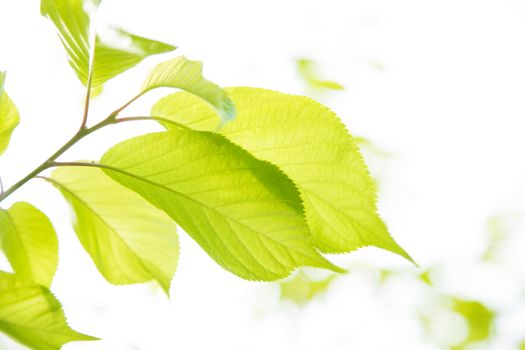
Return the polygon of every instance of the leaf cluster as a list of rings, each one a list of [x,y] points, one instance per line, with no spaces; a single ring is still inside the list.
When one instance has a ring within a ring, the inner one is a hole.
[[[203,77],[201,63],[180,56],[160,64],[153,69],[136,95],[97,124],[88,127],[88,120],[91,91],[100,91],[103,84],[151,56],[172,51],[175,46],[139,36],[120,28],[95,28],[92,17],[101,1],[77,0],[41,0],[41,13],[53,23],[73,71],[86,89],[84,115],[78,132],[61,148],[33,171],[0,195],[2,201],[32,178],[44,179],[58,189],[75,213],[74,229],[82,245],[103,277],[109,282],[117,285],[156,281],[169,296],[170,283],[177,266],[179,251],[177,225],[193,238],[218,265],[246,280],[273,281],[287,276],[298,267],[309,266],[343,272],[321,253],[346,253],[365,246],[376,246],[411,259],[393,239],[377,213],[375,188],[355,142],[335,113],[311,99],[257,88],[222,88]],[[58,240],[52,224],[45,214],[29,203],[17,202],[8,209],[0,209],[0,243],[15,273],[0,273],[0,330],[33,349],[59,349],[67,341],[96,339],[72,330],[67,324],[60,305],[49,290],[57,265]],[[58,161],[59,156],[78,141],[102,128],[122,123],[145,120],[160,123],[166,131],[134,137],[108,149],[99,161]],[[19,119],[17,109],[3,88],[5,76],[0,75],[0,153],[5,150]],[[145,116],[120,116],[128,106],[147,92],[160,87],[176,88],[183,91],[161,98]],[[49,168],[57,168],[49,175],[40,175]]]

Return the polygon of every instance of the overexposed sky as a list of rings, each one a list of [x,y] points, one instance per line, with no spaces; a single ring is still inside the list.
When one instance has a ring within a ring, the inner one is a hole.
[[[129,31],[178,45],[177,52],[153,58],[108,84],[104,93],[92,103],[91,125],[137,92],[148,70],[160,61],[180,54],[203,61],[205,77],[223,86],[257,86],[293,93],[304,93],[293,60],[303,56],[317,61],[323,75],[344,85],[346,90],[329,95],[322,101],[339,114],[352,133],[365,137],[394,155],[386,160],[370,159],[372,171],[380,176],[380,211],[395,238],[424,268],[438,263],[447,269],[443,284],[451,291],[470,298],[480,298],[499,308],[516,309],[503,323],[502,340],[489,349],[508,350],[520,335],[517,323],[525,324],[522,283],[525,279],[522,248],[525,240],[523,226],[505,261],[509,269],[472,264],[486,242],[485,220],[491,215],[512,211],[525,212],[525,18],[525,2],[518,0],[363,0],[170,1],[103,0],[99,21],[122,26]],[[217,267],[190,239],[181,234],[181,261],[173,283],[171,300],[148,286],[114,287],[103,281],[73,235],[68,207],[50,185],[34,180],[3,204],[28,199],[50,215],[60,238],[60,265],[52,290],[63,303],[71,325],[77,330],[105,339],[95,343],[70,343],[64,349],[284,349],[378,349],[438,349],[424,341],[412,308],[426,296],[402,278],[383,294],[371,287],[372,272],[363,271],[343,277],[324,297],[300,309],[278,302],[276,286],[243,281]],[[71,70],[51,24],[39,15],[39,0],[0,0],[0,70],[8,70],[6,89],[21,111],[21,122],[12,139],[10,148],[0,159],[0,175],[6,187],[15,182],[65,142],[79,127],[82,111],[83,89]],[[157,127],[148,123],[108,129],[83,141],[61,159],[96,159],[116,141]],[[333,258],[342,264],[359,263],[382,267],[414,268],[399,258],[372,248]],[[160,94],[156,93],[132,107],[144,113]],[[8,340],[1,340],[11,349],[18,348]]]

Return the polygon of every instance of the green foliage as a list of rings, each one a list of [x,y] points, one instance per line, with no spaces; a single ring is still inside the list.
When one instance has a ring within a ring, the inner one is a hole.
[[[178,128],[169,132],[150,134],[128,140],[110,149],[101,159],[101,163],[112,168],[105,168],[106,173],[123,185],[135,191],[168,214],[221,266],[243,278],[251,280],[273,280],[284,277],[298,266],[313,266],[339,270],[320,255],[310,244],[308,230],[301,212],[301,203],[293,183],[273,165],[257,159],[217,134]]]
[[[0,203],[30,180],[39,176],[57,188],[70,205],[75,215],[74,228],[81,243],[102,275],[114,285],[156,281],[168,295],[170,283],[177,266],[179,251],[176,224],[180,225],[220,266],[245,279],[271,281],[283,278],[299,267],[308,266],[344,273],[321,254],[347,252],[366,246],[376,246],[412,259],[392,238],[377,213],[375,187],[355,142],[337,116],[324,106],[308,98],[253,88],[233,88],[225,90],[202,76],[202,63],[178,57],[157,65],[150,73],[138,95],[91,127],[87,127],[90,99],[102,91],[104,83],[150,56],[175,50],[174,46],[135,35],[117,27],[95,31],[92,18],[101,0],[41,0],[41,11],[55,26],[72,68],[86,89],[84,114],[78,132],[42,164],[0,194]],[[0,245],[16,274],[0,272],[0,330],[33,349],[55,350],[71,340],[95,340],[68,327],[60,305],[49,290],[57,265],[58,243],[52,224],[45,215],[29,203],[19,202],[7,210],[0,208]],[[83,138],[104,127],[138,120],[156,120],[169,130],[128,139],[108,150],[99,162],[57,162],[58,157]],[[282,284],[282,297],[303,303],[325,291],[337,275],[316,281],[301,273]],[[153,116],[119,117],[121,112],[145,93],[160,87],[178,88],[183,91],[160,100],[152,109]],[[0,155],[5,150],[19,118],[16,108],[3,89],[5,73],[0,73]],[[310,62],[302,61],[299,68],[312,86],[324,89],[342,89],[339,84],[318,79]],[[39,175],[53,166],[58,168],[49,176]]]
[[[202,75],[202,63],[195,61],[191,61],[183,57],[178,57],[169,61],[160,64],[151,71],[143,86],[143,93],[152,89],[160,87],[167,87],[178,88],[189,92],[201,98],[215,108],[221,117],[223,122],[231,120],[235,117],[235,109],[234,105],[226,93],[217,85],[205,79]]]
[[[96,338],[76,332],[68,326],[60,304],[47,288],[24,279],[16,275],[0,272],[0,330],[22,343],[34,349],[43,350],[59,350],[66,342],[77,341],[97,340]]]
[[[2,249],[17,275],[21,277],[46,287],[50,286],[58,264],[58,243],[55,231],[51,223],[46,215],[30,204],[25,202],[17,202],[8,210],[0,209],[0,240]]]
[[[149,56],[172,51],[176,48],[171,45],[137,36],[120,29],[107,29],[105,33],[110,32],[111,40],[106,40],[99,35],[92,35],[96,32],[91,25],[90,17],[85,9],[86,5],[83,0],[41,0],[41,13],[52,21],[56,27],[58,34],[67,53],[70,64],[83,85],[87,86],[92,74],[90,87],[96,88],[117,75],[133,67]],[[95,8],[99,5],[100,1],[91,2]]]
[[[4,84],[6,76],[6,72],[0,72],[0,155],[5,151],[9,143],[12,134],[19,122],[19,114],[17,108],[4,89]]]
[[[411,260],[409,256],[390,236],[384,224],[377,214],[375,188],[360,154],[352,138],[336,115],[324,106],[308,98],[284,94],[268,90],[249,88],[231,88],[227,90],[235,104],[238,116],[219,131],[233,142],[241,146],[258,158],[276,164],[296,184],[300,192],[307,220],[315,245],[324,252],[336,253],[347,252],[365,246],[374,246],[391,251]],[[199,130],[215,130],[221,121],[210,107],[183,91],[161,99],[152,109],[152,115],[170,119]],[[164,126],[169,129],[177,128],[173,124],[164,122]]]
[[[93,260],[101,274],[110,282],[116,284],[128,284],[156,280],[168,295],[171,280],[177,266],[179,246],[175,225],[167,215],[150,204],[138,195],[121,186],[106,176],[102,170],[94,168],[70,168],[57,168],[48,180],[58,188],[72,207],[76,215],[75,230],[81,243]]]

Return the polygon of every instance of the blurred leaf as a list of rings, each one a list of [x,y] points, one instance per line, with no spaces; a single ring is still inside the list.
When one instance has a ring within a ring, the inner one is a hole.
[[[502,246],[509,237],[511,232],[525,219],[525,214],[520,212],[510,212],[490,217],[487,221],[486,225],[489,236],[489,241],[485,250],[482,255],[482,259],[488,261],[492,261],[497,259],[498,255],[501,251]]]
[[[239,147],[234,145],[218,134],[194,131],[181,128],[174,131],[150,134],[130,139],[119,144],[108,151],[101,160],[102,166],[110,166],[106,173],[123,185],[135,191],[172,217],[219,265],[243,278],[251,280],[275,280],[286,276],[298,266],[312,266],[341,271],[322,257],[310,244],[308,230],[302,214],[299,196],[293,184],[284,174],[271,164],[258,160]]]
[[[311,278],[302,271],[295,276],[287,280],[280,283],[280,298],[283,300],[289,300],[298,304],[303,304],[322,294],[327,290],[338,275],[332,275],[320,280],[316,280]]]
[[[85,9],[85,0],[41,0],[41,14],[49,18],[55,25],[63,45],[67,52],[70,64],[83,85],[87,86],[91,69],[93,69],[91,86],[95,89],[117,75],[133,67],[149,56],[174,50],[176,48],[170,45],[131,34],[121,29],[109,29],[105,32],[111,35],[111,42],[103,40],[97,34],[95,38],[94,59],[91,55],[92,51],[91,33],[90,18]],[[89,2],[97,7],[101,1],[95,1]]]
[[[128,284],[156,280],[168,295],[170,283],[177,266],[179,251],[178,238],[174,222],[166,215],[135,193],[118,184],[104,174],[102,170],[94,168],[65,167],[56,169],[48,180],[60,190],[73,209],[76,215],[75,230],[82,244],[91,257],[102,275],[112,284]]]
[[[375,246],[391,251],[411,260],[409,256],[392,238],[377,213],[375,188],[364,162],[351,136],[335,114],[324,106],[308,98],[284,94],[268,90],[251,88],[232,88],[227,89],[237,109],[237,118],[224,126],[220,132],[233,142],[241,146],[258,158],[275,164],[294,181],[300,192],[306,216],[315,245],[324,252],[337,253],[347,252],[366,246]],[[170,119],[199,130],[215,130],[220,121],[214,110],[188,93],[180,92],[161,99],[152,109],[153,115]],[[168,130],[175,127],[169,123],[163,123]]]
[[[427,269],[425,270],[419,274],[419,279],[424,283],[430,286],[433,286],[434,284],[431,276],[432,270],[433,269]]]
[[[463,349],[472,343],[490,339],[492,326],[496,313],[483,304],[477,301],[472,301],[453,298],[452,300],[453,306],[453,310],[458,313],[463,317],[464,317],[468,325],[469,330],[467,338],[460,344],[454,347],[455,350]]]
[[[393,155],[389,152],[385,150],[378,147],[368,139],[367,138],[358,136],[359,137],[354,137],[354,140],[357,146],[362,150],[367,150],[379,157],[383,157],[384,158],[392,156]]]
[[[151,71],[143,86],[143,92],[160,87],[166,87],[179,88],[199,97],[213,106],[220,116],[223,123],[233,119],[235,116],[235,107],[225,91],[212,82],[205,79],[202,74],[202,63],[197,61],[191,61],[182,56],[160,64]]]
[[[320,79],[315,65],[313,61],[308,59],[300,59],[296,61],[298,71],[301,77],[308,85],[308,87],[315,89],[343,90],[345,88],[343,86],[333,81]]]
[[[14,130],[17,126],[19,122],[19,114],[17,109],[15,105],[8,95],[4,90],[4,84],[6,76],[6,72],[0,72],[0,155],[4,153],[9,143],[12,134]]]
[[[25,202],[18,202],[11,206],[9,210],[4,210],[0,209],[0,240],[2,248],[12,267],[19,277],[29,280],[46,287],[50,286],[58,264],[58,243],[55,231],[51,223],[46,215],[30,204]]]
[[[16,275],[0,272],[0,330],[21,343],[33,349],[44,350],[59,350],[63,344],[74,341],[98,340],[96,338],[76,332],[68,326],[60,304],[47,288],[23,279]]]

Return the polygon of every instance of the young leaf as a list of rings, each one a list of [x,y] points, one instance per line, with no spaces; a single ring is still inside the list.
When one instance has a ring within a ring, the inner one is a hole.
[[[155,88],[162,87],[169,87],[182,89],[199,97],[214,107],[221,117],[222,122],[226,122],[232,120],[235,116],[235,107],[225,91],[211,81],[205,79],[202,74],[202,63],[197,61],[193,61],[186,59],[183,55],[160,64],[151,71],[143,86],[143,93]]]
[[[90,39],[90,18],[84,8],[85,0],[41,0],[41,14],[49,18],[55,25],[63,45],[67,52],[70,64],[83,85],[87,86],[91,69],[93,69],[92,76],[92,87],[97,88],[110,79],[140,63],[146,57],[157,54],[171,51],[176,48],[170,45],[137,36],[120,29],[114,30],[109,30],[114,40],[110,43],[96,36],[94,51],[96,57],[91,57],[92,50]],[[93,6],[97,7],[101,1],[91,1]]]
[[[8,210],[4,210],[0,209],[0,245],[14,270],[20,277],[29,280],[46,287],[50,286],[58,264],[58,243],[55,231],[51,223],[45,214],[30,204],[25,202],[17,202]]]
[[[92,86],[97,87],[119,74],[124,72],[141,62],[149,56],[174,51],[176,47],[168,44],[138,36],[130,33],[122,29],[110,29],[112,38],[113,36],[112,44],[105,42],[97,36],[95,48],[94,70]],[[111,46],[120,44],[119,43],[128,44],[122,47]]]
[[[256,159],[218,134],[182,129],[145,135],[122,142],[108,151],[101,160],[107,174],[120,183],[136,192],[168,214],[221,266],[243,278],[251,280],[275,280],[289,274],[295,267],[307,265],[341,271],[322,257],[310,244],[308,230],[302,215],[299,196],[291,181],[273,165]]]
[[[70,167],[56,169],[48,180],[58,188],[72,207],[76,215],[75,230],[82,244],[91,257],[102,275],[110,282],[116,284],[128,284],[156,280],[168,295],[170,283],[177,266],[179,247],[175,224],[167,215],[153,206],[138,195],[115,182],[97,168],[87,168]]]
[[[9,143],[12,134],[19,122],[19,114],[17,109],[15,105],[4,90],[3,85],[4,85],[5,77],[6,76],[5,72],[0,72],[0,155],[5,151]]]
[[[21,343],[33,349],[44,350],[59,350],[63,344],[73,341],[85,341],[98,339],[75,331],[68,326],[60,304],[47,288],[24,279],[16,275],[3,272],[0,272],[0,330]]]
[[[219,131],[228,139],[246,149],[257,158],[268,161],[276,165],[293,180],[299,189],[305,209],[306,218],[316,246],[324,252],[338,253],[347,252],[365,246],[374,246],[391,251],[411,260],[409,256],[392,238],[377,213],[375,188],[362,158],[352,138],[337,116],[326,107],[306,97],[289,95],[263,89],[247,88],[231,88],[226,90],[234,101],[238,116]],[[152,115],[171,119],[198,130],[215,130],[220,122],[213,110],[188,93],[180,92],[161,99],[152,109]],[[164,123],[165,128],[172,129],[172,124]]]

